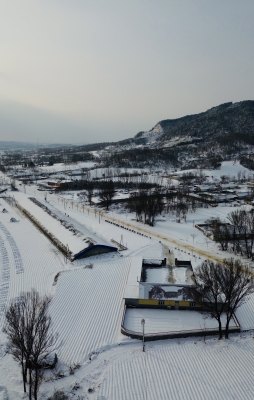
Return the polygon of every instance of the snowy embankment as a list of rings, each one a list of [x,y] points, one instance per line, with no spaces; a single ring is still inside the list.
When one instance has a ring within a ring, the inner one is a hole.
[[[135,263],[135,258],[131,259],[119,259],[120,260],[109,262],[92,264],[88,264],[81,269],[77,269],[65,272],[60,275],[57,282],[56,292],[50,310],[54,323],[54,329],[59,335],[58,344],[61,346],[57,352],[61,359],[67,363],[78,363],[82,362],[87,358],[89,353],[95,351],[100,347],[116,343],[120,339],[121,323],[124,307],[124,302],[123,298],[131,262]]]
[[[102,210],[85,206],[81,203],[66,199],[64,197],[53,194],[47,197],[48,201],[47,206],[56,212],[58,209],[62,214],[62,218],[66,218],[64,214],[68,213],[70,222],[82,232],[90,231],[92,237],[96,235],[106,242],[110,244],[112,239],[119,243],[120,243],[127,247],[127,251],[124,251],[123,254],[132,256],[138,254],[142,254],[144,258],[163,258],[162,248],[158,241],[152,240],[146,237],[141,236],[136,233],[105,221],[108,217],[108,213]],[[124,217],[122,214],[122,218],[124,221]],[[40,201],[44,202],[41,198]]]
[[[55,238],[60,241],[63,246],[67,246],[74,255],[84,249],[88,245],[83,241],[85,237],[80,237],[76,236],[70,231],[61,225],[60,221],[51,216],[45,211],[40,207],[32,202],[27,196],[28,195],[18,192],[14,194],[14,198],[18,205],[26,211],[35,218],[39,225],[51,234]]]

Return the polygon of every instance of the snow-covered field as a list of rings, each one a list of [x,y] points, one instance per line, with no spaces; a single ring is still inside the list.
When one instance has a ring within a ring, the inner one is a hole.
[[[0,247],[1,251],[0,256],[0,315],[2,317],[10,299],[20,295],[21,291],[28,291],[34,288],[42,294],[51,293],[51,288],[55,274],[60,270],[66,268],[64,258],[54,246],[25,218],[17,210],[10,206],[1,198],[1,205],[8,210],[8,213],[0,213]],[[14,223],[10,222],[10,217],[15,217],[19,222]],[[1,318],[1,329],[3,320]]]
[[[38,170],[42,172],[52,173],[55,172],[65,172],[70,170],[74,171],[77,169],[83,169],[81,168],[88,169],[94,167],[95,163],[96,162],[88,161],[86,162],[82,162],[70,164],[61,163],[57,163],[51,166],[46,166],[38,167]]]
[[[216,320],[211,318],[207,313],[202,313],[194,311],[180,310],[165,310],[143,309],[127,308],[125,316],[124,327],[133,332],[142,333],[141,319],[145,319],[145,334],[164,333],[181,333],[191,331],[207,331],[217,329],[218,324]],[[236,327],[236,324],[232,319],[230,327]],[[222,320],[223,327],[225,324],[225,317]]]
[[[43,385],[42,392],[49,393],[53,388],[69,390],[76,399],[83,395],[85,399],[108,400],[152,400],[156,399],[165,400],[171,399],[176,400],[252,400],[254,388],[254,362],[253,358],[254,344],[252,335],[232,336],[229,341],[213,339],[183,339],[146,343],[146,351],[142,353],[142,346],[140,342],[115,347],[103,352],[80,368],[73,377],[69,376],[62,380]],[[74,391],[70,390],[75,386],[80,388]]]
[[[202,174],[209,177],[213,179],[219,179],[223,176],[226,176],[232,178],[236,178],[244,176],[247,177],[253,177],[253,171],[251,171],[247,168],[241,165],[239,161],[223,161],[220,167],[221,168],[211,170],[209,169],[202,169]],[[185,173],[200,173],[200,170],[196,169],[191,169],[187,170],[182,170],[175,173],[181,175]]]
[[[124,306],[124,296],[132,263],[139,267],[141,258],[161,258],[191,260],[194,268],[208,255],[224,258],[231,255],[221,251],[194,226],[211,217],[219,216],[225,220],[227,214],[237,208],[222,205],[214,208],[202,208],[187,216],[187,222],[179,224],[170,216],[160,217],[154,227],[148,227],[136,222],[134,215],[115,210],[108,213],[94,208],[84,207],[79,201],[64,199],[54,194],[48,194],[46,204],[60,217],[69,220],[83,235],[99,237],[109,244],[113,240],[127,247],[121,254],[99,256],[73,263],[67,262],[61,253],[16,208],[9,205],[2,198],[0,209],[5,207],[9,213],[0,213],[0,330],[3,326],[5,310],[10,300],[25,291],[35,288],[42,294],[51,294],[53,298],[50,311],[55,329],[59,335],[57,352],[61,361],[68,365],[81,362],[81,368],[72,376],[50,383],[44,383],[41,390],[45,398],[56,388],[63,388],[69,392],[76,381],[80,384],[80,389],[72,393],[72,399],[78,399],[78,395],[91,400],[132,400],[172,399],[176,400],[253,399],[254,383],[253,339],[250,335],[245,338],[235,334],[230,341],[205,340],[176,340],[146,344],[146,353],[142,352],[141,343],[120,335],[120,329]],[[127,310],[125,324],[128,329],[141,332],[141,319],[146,318],[146,333],[171,331],[213,329],[218,324],[204,315],[193,311],[180,311],[134,309]],[[22,387],[18,368],[10,356],[4,356],[5,336],[0,333],[0,399],[18,400],[22,398]],[[61,225],[28,200],[26,196],[33,195],[45,203],[45,194],[27,186],[27,195],[15,194],[21,203],[27,206],[40,221],[64,242],[76,245],[80,238],[61,230]],[[243,330],[254,329],[254,294],[237,312],[236,316]],[[224,162],[220,170],[210,172],[215,178],[224,175],[236,176],[247,172],[238,163]],[[186,270],[173,268],[173,276],[177,283],[186,283]],[[10,223],[10,217],[14,217],[20,222]],[[138,283],[136,274],[130,283]],[[57,281],[53,284],[55,277],[60,271]],[[88,394],[88,388],[94,389]],[[57,166],[56,171],[63,167]]]
[[[145,353],[142,352],[141,345],[130,346],[123,349],[116,349],[107,355],[103,354],[97,361],[102,370],[101,374],[97,379],[97,399],[112,400],[140,400],[144,399],[149,400],[159,399],[164,400],[172,399],[177,400],[233,400],[252,400],[254,388],[254,362],[253,357],[254,343],[252,338],[232,339],[228,342],[211,340],[205,342],[184,340],[147,344]]]
[[[61,344],[59,351],[59,355],[63,361],[68,364],[84,362],[89,353],[96,350],[101,347],[114,344],[119,340],[124,304],[123,297],[130,266],[130,263],[136,261],[128,258],[123,258],[119,260],[90,264],[88,259],[85,265],[80,269],[76,269],[62,273],[58,279],[55,295],[50,310],[54,323],[54,328],[59,334],[58,344]]]
[[[169,272],[168,268],[164,268],[160,267],[158,268],[146,268],[146,282],[153,283],[168,283],[169,281]]]

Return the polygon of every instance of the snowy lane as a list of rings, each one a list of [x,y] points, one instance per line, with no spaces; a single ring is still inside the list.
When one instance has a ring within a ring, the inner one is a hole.
[[[78,269],[61,274],[58,280],[56,292],[50,310],[54,323],[55,331],[59,333],[59,338],[58,343],[61,346],[58,352],[59,356],[67,363],[74,363],[83,362],[90,352],[95,351],[100,347],[112,344],[116,342],[119,335],[124,304],[123,297],[130,267],[130,263],[129,259],[120,259],[111,263],[103,263],[87,268]]]
[[[118,217],[114,216],[107,216],[107,220],[122,226],[128,230],[132,230],[148,237],[162,241],[166,245],[171,247],[176,246],[181,249],[188,250],[189,252],[197,254],[207,259],[210,259],[218,262],[222,262],[225,257],[222,252],[217,252],[221,254],[216,255],[214,251],[207,250],[203,247],[196,246],[191,244],[192,243],[187,243],[181,239],[177,239],[166,233],[162,232],[156,231],[156,229],[149,228],[136,222],[127,222]]]

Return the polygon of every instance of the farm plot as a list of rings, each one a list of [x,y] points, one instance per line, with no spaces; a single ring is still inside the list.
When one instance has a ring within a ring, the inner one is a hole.
[[[168,342],[152,343],[146,343],[146,352],[142,353],[142,345],[132,345],[125,348],[111,350],[108,357],[103,353],[104,366],[106,361],[98,391],[98,399],[123,400],[135,399],[139,400],[143,399],[150,400],[156,399],[165,400],[171,399],[178,400],[217,400],[221,399],[226,400],[236,399],[241,400],[253,400],[254,376],[253,369],[254,365],[253,356],[254,347],[252,338],[246,339],[237,338],[227,342],[218,342],[217,340],[199,341],[194,342],[181,340]]]
[[[133,332],[142,333],[141,319],[145,319],[145,334],[167,333],[181,333],[193,331],[199,332],[202,331],[207,333],[211,330],[218,330],[218,324],[216,320],[211,318],[208,313],[201,313],[196,311],[180,310],[165,310],[155,309],[157,310],[141,308],[130,308],[126,311],[124,324],[125,328]],[[236,327],[235,321],[231,320],[230,324],[230,328]],[[223,317],[222,322],[223,326],[225,326],[226,319]]]
[[[54,324],[55,331],[59,333],[59,337],[58,344],[61,345],[58,351],[59,357],[67,363],[76,363],[84,361],[90,353],[105,345],[110,345],[118,341],[120,334],[120,329],[124,303],[123,297],[130,267],[131,260],[126,258],[115,262],[110,262],[92,265],[71,271],[68,271],[61,274],[58,279],[56,292],[50,310]]]

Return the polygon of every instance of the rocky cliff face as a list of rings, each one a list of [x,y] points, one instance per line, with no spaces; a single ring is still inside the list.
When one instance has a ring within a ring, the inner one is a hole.
[[[254,165],[254,101],[249,100],[235,103],[227,103],[219,105],[199,114],[185,116],[181,118],[164,120],[160,121],[150,130],[146,132],[141,131],[135,137],[115,143],[106,149],[108,159],[111,165],[123,166],[122,165],[134,167],[143,166],[166,166],[170,165],[175,167],[192,168],[217,168],[223,160],[239,159],[246,166]]]

